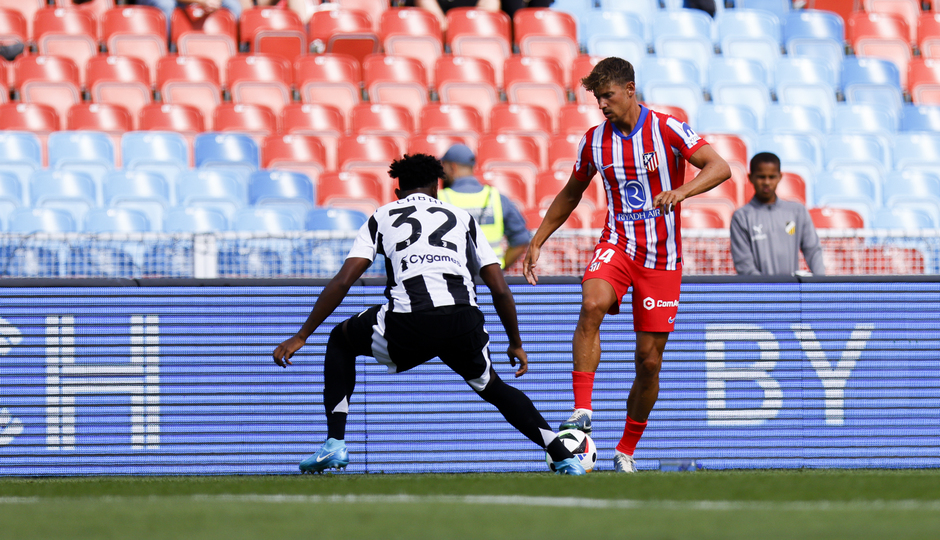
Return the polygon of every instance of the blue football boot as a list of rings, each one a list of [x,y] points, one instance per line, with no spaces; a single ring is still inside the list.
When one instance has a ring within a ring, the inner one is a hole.
[[[559,431],[562,431],[572,429],[581,431],[586,434],[590,434],[592,430],[591,411],[586,409],[575,409],[570,418],[562,423],[560,424]]]
[[[561,461],[553,462],[554,469],[556,474],[569,475],[584,475],[587,473],[576,456]]]
[[[322,473],[324,470],[332,468],[337,469],[345,469],[349,462],[348,451],[344,441],[330,438],[322,445],[318,452],[307,458],[299,464],[299,468],[302,473]]]

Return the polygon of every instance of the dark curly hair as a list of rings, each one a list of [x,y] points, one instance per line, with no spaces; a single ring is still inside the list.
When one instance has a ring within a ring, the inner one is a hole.
[[[444,172],[441,162],[435,157],[425,154],[406,155],[402,158],[393,162],[390,167],[388,173],[390,177],[398,179],[399,188],[402,192],[437,185],[439,179],[444,178]]]
[[[601,89],[611,84],[623,86],[630,82],[635,82],[635,71],[633,65],[629,62],[621,58],[615,57],[609,57],[602,60],[596,64],[589,75],[581,79],[581,85],[587,90],[595,94]]]

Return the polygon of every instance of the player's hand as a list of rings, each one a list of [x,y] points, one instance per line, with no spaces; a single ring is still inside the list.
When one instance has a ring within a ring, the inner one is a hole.
[[[273,358],[275,363],[280,366],[285,368],[289,365],[293,365],[290,359],[305,343],[305,341],[295,335],[281,343],[273,352]]]
[[[529,284],[536,285],[538,281],[538,278],[535,272],[536,264],[540,255],[540,248],[530,243],[526,252],[523,264],[523,274]]]
[[[685,199],[685,196],[675,190],[660,192],[653,200],[653,207],[661,207],[663,210],[663,215],[667,214],[674,210],[679,203]]]
[[[507,349],[507,353],[511,366],[515,367],[518,359],[519,366],[515,373],[515,377],[519,377],[526,373],[528,368],[527,354],[521,345],[516,347],[511,346]]]

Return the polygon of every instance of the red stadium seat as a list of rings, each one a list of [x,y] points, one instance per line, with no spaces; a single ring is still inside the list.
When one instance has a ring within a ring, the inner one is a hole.
[[[57,7],[77,9],[87,12],[93,16],[96,22],[96,32],[93,37],[100,42],[101,32],[101,21],[105,12],[115,7],[115,0],[95,0],[85,1],[81,3],[77,3],[72,0],[54,0]]]
[[[101,20],[101,30],[102,38],[110,54],[135,57],[143,60],[150,70],[152,79],[156,79],[157,64],[161,58],[167,55],[167,26],[164,14],[158,8],[147,6],[122,6],[107,10]]]
[[[213,126],[214,131],[235,131],[248,134],[257,142],[260,147],[264,139],[269,136],[278,134],[277,123],[277,117],[271,109],[262,105],[254,104],[238,104],[227,102],[219,105],[214,112]]]
[[[855,0],[812,0],[811,4],[807,6],[809,8],[819,10],[831,11],[837,13],[846,22],[855,11],[856,4]]]
[[[583,135],[572,132],[554,135],[550,140],[548,152],[548,168],[552,171],[560,171],[566,174],[570,174],[577,159],[577,150]]]
[[[239,103],[263,105],[270,108],[275,114],[279,116],[284,107],[292,102],[292,95],[291,84],[293,74],[291,64],[281,56],[268,54],[257,53],[250,55],[240,55],[232,57],[227,63],[228,83],[233,102]]]
[[[520,175],[530,188],[530,195],[527,200],[534,200],[534,188],[537,176],[541,169],[539,165],[541,158],[538,144],[533,138],[519,135],[489,133],[481,137],[477,151],[476,168],[483,172],[491,170],[515,172]]]
[[[544,108],[536,105],[508,103],[501,103],[492,108],[490,122],[490,132],[520,135],[531,137],[538,144],[540,157],[538,163],[540,169],[547,169],[547,158],[550,135],[553,133],[552,118]]]
[[[782,172],[782,177],[775,192],[777,197],[786,200],[798,202],[805,205],[807,202],[805,182],[801,176],[795,173],[789,172]],[[744,183],[744,202],[745,204],[753,198],[754,192],[753,186],[749,181]]]
[[[514,202],[520,211],[532,206],[529,197],[529,188],[525,181],[516,173],[509,171],[500,171],[490,170],[479,175],[480,181],[484,184],[489,185],[497,189],[501,195],[506,196]]]
[[[595,96],[584,88],[580,83],[581,79],[589,75],[593,68],[603,57],[584,55],[580,55],[574,59],[571,65],[570,74],[571,86],[575,96],[575,101],[580,104],[584,104],[597,105]]]
[[[523,8],[516,11],[513,17],[514,36],[520,52],[523,56],[533,56],[550,58],[559,62],[560,66],[570,66],[580,51],[577,33],[577,21],[573,15],[563,11],[546,8]],[[563,81],[565,88],[571,87],[570,71],[562,71],[562,78],[557,80]]]
[[[730,163],[737,163],[746,171],[749,165],[748,155],[748,150],[745,142],[739,137],[733,134],[713,133],[707,134],[700,134],[715,150],[720,156]]]
[[[202,18],[194,20],[189,17],[185,9],[175,9],[171,21],[171,42],[176,43],[179,54],[187,56],[200,56],[205,57],[213,61],[219,71],[221,82],[226,86],[228,82],[226,67],[229,59],[237,54],[238,48],[238,28],[236,19],[233,13],[226,9],[219,9],[207,14]]]
[[[700,211],[717,214],[722,219],[722,228],[727,228],[730,224],[733,213],[737,206],[730,200],[723,198],[705,198],[700,195],[682,201],[680,211],[683,212],[690,211],[695,212]],[[683,228],[690,228],[684,222]],[[682,215],[680,212],[680,219]]]
[[[93,130],[107,133],[111,139],[114,147],[116,165],[121,163],[120,151],[121,147],[121,137],[124,133],[133,129],[133,123],[131,117],[126,108],[118,105],[99,103],[79,103],[74,105],[69,109],[67,121],[67,130]]]
[[[491,108],[500,102],[494,70],[485,60],[468,56],[457,56],[445,55],[437,60],[435,67],[438,94],[441,102],[447,104],[465,105],[475,108],[483,120],[483,129],[488,131]]]
[[[383,201],[389,201],[394,200],[393,190],[395,182],[387,174],[390,163],[402,157],[401,150],[396,140],[391,137],[368,135],[354,135],[340,138],[337,150],[337,156],[338,170],[353,171],[363,171],[376,175],[383,187]]]
[[[534,189],[534,198],[532,206],[543,208],[548,208],[554,199],[569,180],[571,171],[553,170],[555,171],[547,171],[539,174]],[[589,194],[586,191],[585,195]]]
[[[512,22],[507,14],[501,11],[493,12],[470,7],[454,7],[447,11],[446,16],[448,23],[446,41],[455,56],[467,56],[479,58],[488,62],[494,70],[496,86],[502,87],[503,67],[504,61],[512,55],[511,38]]]
[[[79,69],[71,59],[52,56],[19,56],[14,64],[14,86],[19,90],[21,101],[29,103],[42,103],[54,108],[60,123],[59,129],[65,129],[68,111],[71,106],[82,101],[79,79]]]
[[[404,153],[407,148],[407,141],[414,130],[414,121],[408,109],[400,105],[388,103],[364,103],[353,108],[350,119],[353,133],[357,135],[376,135],[392,137],[398,142],[400,152]]]
[[[483,119],[477,110],[471,106],[460,104],[430,103],[422,109],[419,124],[421,132],[428,134],[444,134],[473,140],[472,148],[476,148],[476,142],[484,129]]]
[[[93,102],[100,103],[108,103],[122,106],[126,108],[131,116],[133,124],[133,129],[139,129],[139,113],[144,107],[152,102],[152,88],[149,69],[143,61],[137,58],[120,56],[98,56],[89,59],[86,69],[87,86]]]
[[[34,39],[38,50],[41,55],[53,55],[72,59],[79,68],[79,78],[81,85],[85,85],[85,67],[89,59],[98,55],[97,22],[90,11],[71,8],[42,9],[36,13],[34,21]]]
[[[34,34],[33,23],[36,13],[46,7],[46,0],[0,0],[0,8],[17,12],[22,16],[26,24],[26,30],[25,37],[31,41]],[[24,44],[27,41],[23,40]]]
[[[688,123],[688,116],[685,110],[677,106],[653,103],[643,103],[646,107],[654,111],[664,113],[674,117],[685,123]]]
[[[262,167],[268,169],[276,169],[300,172],[307,175],[314,185],[318,185],[318,180],[326,169],[326,151],[318,136],[312,135],[289,134],[285,135],[273,135],[264,139],[261,147]]]
[[[455,144],[465,144],[473,150],[475,147],[475,139],[471,140],[459,136],[441,133],[416,133],[410,138],[407,144],[407,154],[413,154],[420,153],[430,155],[439,158],[443,156],[449,148]]]
[[[835,228],[844,229],[856,229],[865,228],[864,220],[860,214],[853,210],[843,208],[827,207],[809,208],[809,213],[815,227],[821,229]]]
[[[425,69],[427,80],[432,87],[435,83],[434,74],[436,60],[443,54],[443,38],[439,21],[431,12],[421,8],[404,7],[389,9],[382,14],[380,21],[380,39],[386,53],[394,55],[409,56],[419,61]]]
[[[342,9],[333,9],[314,12],[309,22],[308,38],[314,53],[326,53],[348,55],[361,64],[368,55],[376,53],[380,50],[380,42],[377,34],[373,29],[372,21],[368,13],[363,11]]]
[[[27,46],[30,40],[27,22],[23,15],[18,11],[4,7],[0,9],[0,43],[7,45],[20,44]]]
[[[153,103],[142,108],[140,112],[139,130],[173,131],[192,137],[204,131],[204,120],[199,109],[191,105],[183,104]]]
[[[238,18],[241,41],[247,43],[251,52],[258,53],[267,53],[281,56],[290,62],[299,56],[307,53],[307,38],[304,25],[298,14],[291,10],[278,7],[257,7],[243,10]]]
[[[747,168],[739,162],[733,161],[729,161],[731,172],[731,178],[711,190],[695,196],[695,199],[715,199],[727,201],[732,206],[732,210],[746,203],[744,196],[745,189],[743,185],[748,184]],[[699,169],[688,163],[685,170],[685,182],[689,182],[699,173]]]
[[[910,93],[914,104],[921,105],[940,105],[940,59],[934,59],[916,58],[909,64],[909,75]]]
[[[727,229],[731,223],[726,222],[722,213],[708,206],[701,205],[693,206],[684,205],[680,212],[681,229]]]
[[[919,18],[917,27],[918,41],[918,47],[923,58],[940,58],[940,14],[925,12]]]
[[[331,105],[337,107],[346,119],[353,107],[361,102],[361,77],[359,64],[352,56],[323,54],[301,58],[295,65],[295,80],[303,103]],[[348,129],[349,124],[347,119],[346,124]]]
[[[601,124],[606,120],[603,114],[596,104],[590,105],[584,104],[570,103],[563,106],[559,112],[558,121],[558,133],[563,134],[577,134],[579,137],[592,127]]]
[[[212,61],[201,57],[179,56],[161,58],[158,66],[156,82],[165,103],[179,103],[191,105],[199,109],[206,125],[206,131],[214,130],[213,121],[215,108],[221,103],[221,89],[218,77],[218,72]]]
[[[336,159],[338,140],[346,131],[346,120],[339,109],[331,105],[319,104],[291,104],[283,110],[281,118],[282,131],[286,134],[293,134],[314,136],[318,138],[324,147],[326,156],[326,170],[335,171],[337,167]]]
[[[338,4],[342,9],[351,10],[358,10],[369,14],[373,25],[373,30],[377,35],[380,31],[380,23],[383,13],[390,8],[390,4],[389,0],[338,0]]]
[[[874,57],[887,59],[891,61],[897,66],[900,73],[900,80],[902,88],[907,88],[907,76],[908,64],[912,58],[911,43],[911,34],[907,24],[900,16],[892,14],[859,12],[854,14],[848,21],[847,28],[847,37],[857,56],[862,57]]]
[[[504,77],[507,100],[511,103],[525,103],[537,105],[545,108],[553,119],[557,117],[561,109],[567,102],[567,92],[560,82],[563,78],[563,70],[560,63],[552,58],[514,56],[506,61]]]
[[[375,54],[367,57],[363,65],[363,83],[371,101],[379,103],[396,103],[407,107],[413,118],[419,116],[421,110],[428,102],[428,87],[423,66],[416,60],[410,57]]]
[[[375,175],[365,171],[344,171],[340,172],[326,173],[320,176],[316,191],[317,206],[332,206],[356,209],[370,215],[385,202],[384,187]]]
[[[872,13],[892,14],[897,16],[904,20],[909,30],[909,42],[913,45],[916,41],[916,31],[918,19],[921,14],[920,0],[863,0],[863,4],[865,11]]]
[[[48,156],[46,152],[46,142],[50,133],[60,129],[59,119],[54,108],[44,104],[36,103],[2,103],[0,107],[0,129],[16,131],[28,131],[34,133],[40,139],[43,155],[43,165],[48,166]]]

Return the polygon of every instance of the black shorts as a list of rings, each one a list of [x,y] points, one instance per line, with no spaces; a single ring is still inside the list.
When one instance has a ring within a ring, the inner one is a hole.
[[[422,364],[437,356],[477,391],[483,390],[489,382],[491,362],[488,349],[489,338],[484,326],[484,316],[476,306],[448,306],[415,313],[398,313],[388,311],[386,304],[372,307],[345,321],[347,337],[356,349],[356,354],[371,356],[388,367],[389,373],[400,373]]]

